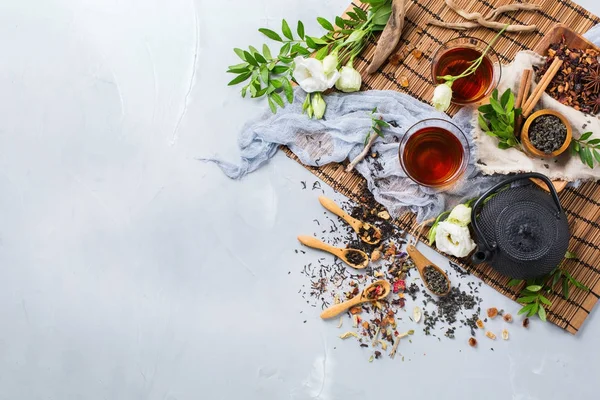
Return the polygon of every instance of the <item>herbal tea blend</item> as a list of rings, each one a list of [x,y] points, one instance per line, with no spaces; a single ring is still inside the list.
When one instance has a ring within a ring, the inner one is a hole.
[[[425,267],[423,272],[426,283],[429,287],[434,293],[439,294],[445,293],[448,291],[449,283],[445,276],[436,268],[432,266]]]
[[[361,252],[354,250],[349,250],[346,257],[352,264],[357,265],[361,265],[365,260],[365,258]]]
[[[549,154],[559,149],[566,139],[567,133],[567,129],[566,127],[559,118],[553,115],[543,115],[536,118],[531,124],[529,131],[529,137],[531,144],[539,150]]]

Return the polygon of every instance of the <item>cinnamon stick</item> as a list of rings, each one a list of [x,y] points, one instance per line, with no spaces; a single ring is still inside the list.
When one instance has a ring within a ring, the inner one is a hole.
[[[563,64],[562,60],[556,57],[546,72],[540,80],[537,86],[532,93],[525,103],[522,108],[523,110],[522,114],[525,119],[530,115],[533,110],[535,106],[539,101],[542,95]]]
[[[517,96],[514,107],[517,108],[521,108],[525,99],[528,97],[531,85],[531,77],[533,73],[532,69],[527,69],[523,71],[521,79]],[[521,131],[521,127],[523,120],[522,115],[519,115],[516,120],[515,123],[514,133],[517,138],[520,137]]]

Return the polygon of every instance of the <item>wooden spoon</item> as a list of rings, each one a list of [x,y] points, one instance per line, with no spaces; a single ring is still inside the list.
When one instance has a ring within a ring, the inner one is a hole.
[[[422,279],[424,283],[428,290],[434,294],[439,296],[443,296],[447,295],[450,291],[450,281],[446,273],[440,268],[434,264],[429,260],[419,251],[416,248],[413,244],[407,244],[406,250],[409,255],[415,264]],[[424,275],[424,269],[429,266],[430,266],[438,270],[445,278],[448,284],[446,292],[440,293],[433,291]]]
[[[323,320],[324,319],[332,318],[344,312],[354,306],[365,302],[374,301],[382,299],[386,297],[391,291],[391,287],[390,283],[384,280],[379,280],[366,287],[361,294],[345,302],[338,304],[332,306],[322,312],[320,316]],[[378,285],[382,287],[383,291],[380,295],[374,298],[368,298],[368,292]]]
[[[381,231],[376,227],[368,223],[359,220],[350,216],[344,211],[332,200],[324,196],[320,196],[319,201],[326,209],[340,217],[353,228],[363,242],[375,245],[381,241],[382,235]]]
[[[303,244],[309,247],[326,251],[336,256],[350,266],[357,269],[362,269],[368,266],[369,260],[367,254],[360,250],[356,249],[339,248],[327,244],[311,236],[306,236],[302,235],[298,236],[298,240]],[[359,264],[355,264],[348,259],[348,256],[354,252],[359,253],[363,258],[363,262]]]

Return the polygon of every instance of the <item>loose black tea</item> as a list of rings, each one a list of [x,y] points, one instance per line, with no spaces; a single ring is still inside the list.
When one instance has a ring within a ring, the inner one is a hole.
[[[529,130],[529,138],[532,145],[539,150],[549,154],[557,150],[562,146],[566,139],[567,133],[567,129],[566,127],[559,118],[553,115],[543,115],[536,118],[531,124]]]
[[[366,260],[364,256],[360,251],[354,250],[349,250],[346,254],[346,256],[347,260],[351,263],[355,265],[361,265]]]
[[[447,292],[449,287],[449,283],[445,276],[436,268],[432,266],[426,266],[424,269],[423,274],[427,285],[431,291],[437,294],[443,294]]]

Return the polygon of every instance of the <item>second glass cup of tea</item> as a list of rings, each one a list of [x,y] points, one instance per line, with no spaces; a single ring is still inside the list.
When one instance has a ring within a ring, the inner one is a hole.
[[[465,172],[469,161],[469,146],[465,134],[454,124],[448,120],[432,118],[418,122],[407,130],[400,143],[399,150],[400,163],[407,176],[420,185],[436,188],[446,188],[455,184]]]
[[[437,77],[447,75],[458,76],[466,70],[474,61],[480,57],[488,46],[486,42],[473,37],[458,37],[448,41],[438,49],[433,58],[432,69],[433,80],[435,84],[445,83]],[[453,93],[452,102],[459,105],[464,105],[476,103],[490,96],[491,92],[497,87],[501,77],[501,69],[498,56],[494,49],[489,48],[480,65],[473,74],[467,76],[454,81],[452,88]]]

